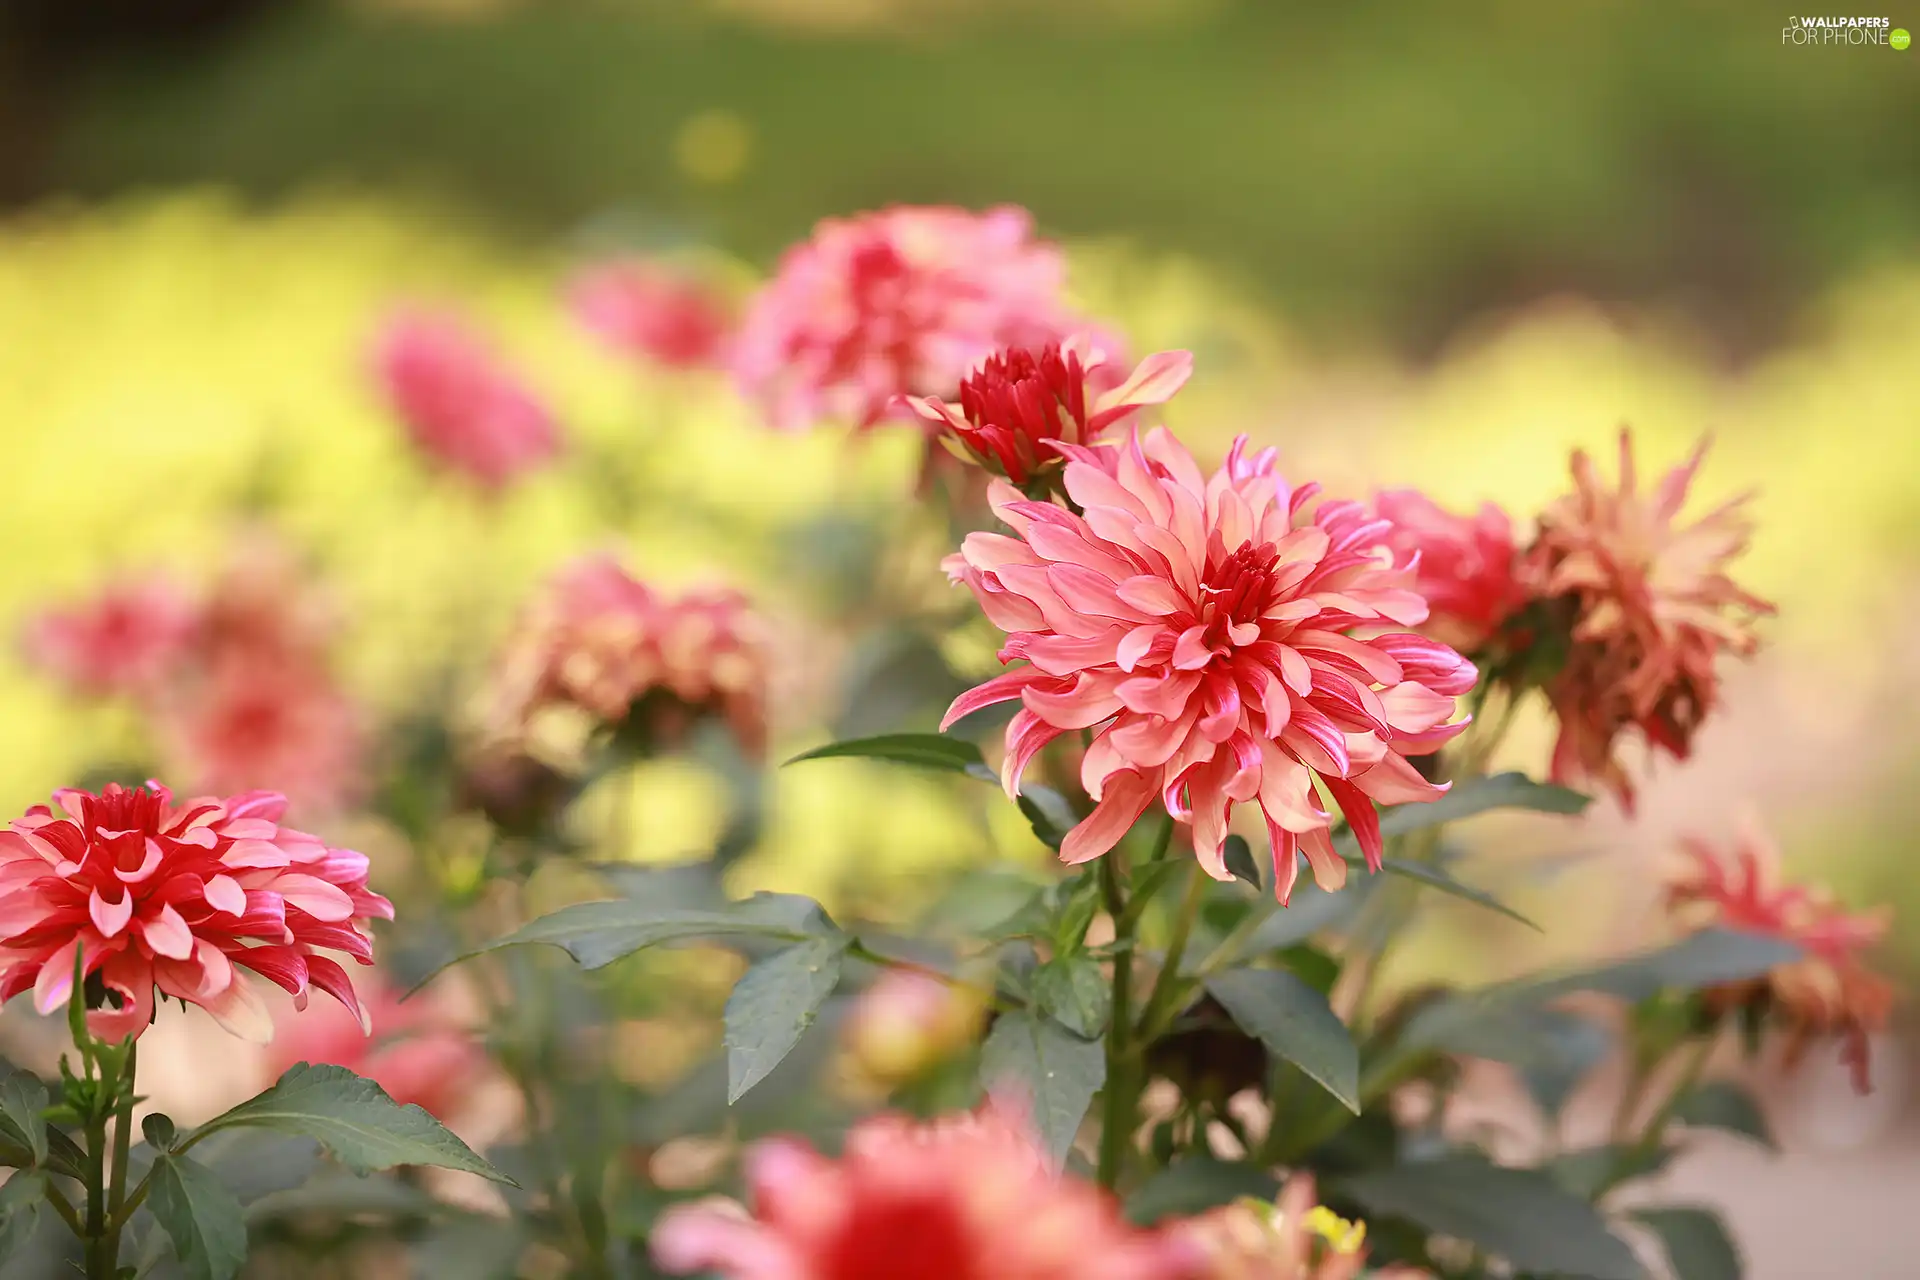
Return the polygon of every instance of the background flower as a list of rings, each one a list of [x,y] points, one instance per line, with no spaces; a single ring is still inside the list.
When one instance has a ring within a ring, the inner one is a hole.
[[[1497,506],[1487,502],[1474,517],[1457,516],[1445,510],[1417,490],[1401,489],[1381,492],[1374,503],[1377,513],[1394,525],[1386,540],[1403,558],[1417,552],[1420,558],[1415,588],[1428,601],[1429,615],[1422,631],[1457,649],[1469,653],[1480,649],[1529,597],[1516,572],[1516,550],[1510,518]]]
[[[651,262],[605,264],[582,273],[568,287],[568,301],[577,319],[615,350],[674,368],[691,368],[715,364],[722,360],[732,323],[726,300],[699,280]]]
[[[166,577],[141,575],[109,581],[90,599],[44,611],[31,620],[23,636],[23,648],[28,661],[78,694],[90,696],[138,696],[150,692],[166,675],[193,633],[194,609],[189,596]]]

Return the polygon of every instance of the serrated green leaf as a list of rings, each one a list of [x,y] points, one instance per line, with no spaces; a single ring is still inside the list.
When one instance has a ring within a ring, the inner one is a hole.
[[[21,1169],[0,1186],[0,1262],[18,1255],[38,1230],[48,1184],[46,1174],[38,1169]]]
[[[1714,1212],[1702,1207],[1674,1206],[1636,1210],[1631,1216],[1649,1229],[1660,1240],[1676,1280],[1740,1280],[1743,1271],[1740,1253],[1722,1219]]]
[[[939,734],[915,733],[895,733],[837,742],[799,754],[785,762],[789,765],[811,760],[842,758],[873,759],[944,772],[961,773],[986,781],[998,783],[998,777],[986,764],[978,746],[973,743]]]
[[[1030,984],[1031,994],[1044,1012],[1078,1035],[1090,1039],[1098,1037],[1105,1031],[1110,1015],[1111,995],[1107,980],[1098,963],[1083,953],[1055,957],[1041,965],[1034,974]]]
[[[1102,1044],[1081,1038],[1051,1019],[1017,1011],[998,1017],[982,1049],[981,1078],[990,1089],[1010,1090],[1029,1108],[1031,1119],[1043,1145],[1056,1164],[1063,1161],[1095,1094],[1105,1082],[1106,1062]]]
[[[1517,1270],[1586,1277],[1592,1280],[1641,1280],[1642,1272],[1629,1246],[1612,1234],[1595,1208],[1538,1171],[1497,1167],[1476,1156],[1452,1155],[1430,1161],[1404,1164],[1343,1179],[1337,1186],[1375,1215],[1402,1217],[1433,1233],[1463,1239],[1507,1261]]]
[[[1273,1200],[1279,1189],[1277,1180],[1267,1171],[1250,1164],[1225,1162],[1206,1156],[1179,1161],[1151,1176],[1126,1202],[1125,1211],[1127,1218],[1139,1226],[1152,1226],[1167,1218],[1189,1217],[1248,1196],[1267,1202]]]
[[[48,1105],[48,1096],[44,1085],[36,1076],[15,1070],[0,1082],[0,1134],[12,1139],[31,1154],[33,1166],[41,1166],[47,1163],[49,1148],[48,1129],[43,1113]]]
[[[244,1208],[211,1170],[182,1154],[161,1155],[149,1176],[147,1205],[173,1242],[175,1255],[192,1280],[228,1280],[237,1274],[247,1255],[248,1237]]]
[[[1233,969],[1208,977],[1205,987],[1242,1029],[1258,1038],[1271,1053],[1296,1065],[1355,1114],[1360,1113],[1358,1051],[1347,1029],[1333,1011],[1326,996],[1295,975],[1282,970]]]
[[[357,1174],[406,1165],[431,1165],[474,1173],[496,1181],[512,1183],[419,1105],[397,1105],[379,1085],[340,1066],[302,1063],[289,1068],[272,1087],[201,1126],[187,1141],[195,1142],[213,1133],[238,1126],[261,1128],[315,1139]]]
[[[728,1100],[729,1106],[766,1077],[793,1048],[838,984],[844,955],[851,939],[840,936],[809,941],[782,950],[753,963],[736,985],[725,1007],[725,1041],[728,1058]]]
[[[462,956],[452,963],[506,947],[542,943],[560,947],[585,969],[597,969],[644,948],[678,943],[746,938],[800,943],[837,932],[813,900],[791,895],[761,893],[718,909],[691,908],[627,899],[580,903],[539,918],[519,929]]]
[[[1689,1126],[1716,1128],[1748,1137],[1770,1150],[1778,1150],[1778,1145],[1758,1103],[1749,1092],[1732,1082],[1714,1081],[1697,1086],[1681,1099],[1673,1110],[1672,1119]]]

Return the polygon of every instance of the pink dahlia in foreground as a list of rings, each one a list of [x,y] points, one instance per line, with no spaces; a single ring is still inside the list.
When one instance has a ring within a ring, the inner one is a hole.
[[[770,1139],[749,1150],[745,1167],[751,1206],[712,1201],[669,1210],[652,1233],[654,1261],[669,1274],[712,1273],[729,1280],[1078,1280],[1173,1280],[1185,1274],[1179,1253],[1162,1240],[1127,1226],[1110,1200],[1090,1184],[1053,1173],[1021,1122],[991,1107],[979,1114],[922,1123],[887,1114],[862,1121],[849,1133],[840,1159],[830,1159],[795,1140]]]
[[[1454,699],[1477,681],[1474,666],[1447,646],[1407,630],[1427,617],[1410,568],[1395,565],[1383,543],[1390,527],[1353,501],[1313,502],[1319,486],[1291,487],[1274,472],[1275,450],[1247,457],[1243,438],[1210,478],[1168,432],[1066,450],[1065,489],[1084,514],[1028,499],[1003,481],[992,490],[993,509],[1015,534],[973,533],[948,565],[1008,637],[1000,660],[1026,663],[955,699],[943,723],[1016,697],[1022,704],[1006,730],[1005,787],[1014,794],[1033,755],[1063,732],[1092,730],[1080,777],[1097,807],[1067,835],[1060,855],[1073,864],[1107,853],[1155,799],[1191,828],[1195,853],[1210,876],[1228,879],[1221,850],[1233,804],[1253,801],[1262,809],[1270,833],[1278,896],[1287,901],[1304,851],[1319,883],[1331,890],[1345,882],[1346,864],[1332,846],[1331,819],[1313,787],[1317,778],[1346,815],[1372,868],[1383,854],[1375,803],[1425,802],[1445,792],[1408,764],[1458,732]]]
[[[1275,1204],[1247,1198],[1169,1226],[1170,1235],[1191,1247],[1203,1261],[1193,1280],[1352,1280],[1361,1275],[1366,1256],[1364,1223],[1346,1220],[1316,1202],[1313,1176],[1297,1173],[1287,1183]],[[1384,1280],[1415,1280],[1426,1273],[1398,1266],[1370,1273]]]
[[[1528,593],[1516,573],[1516,550],[1511,523],[1504,511],[1488,502],[1471,518],[1448,512],[1415,489],[1383,491],[1376,499],[1375,511],[1394,526],[1387,543],[1402,557],[1419,554],[1415,588],[1427,601],[1430,615],[1422,631],[1465,653],[1481,649],[1513,614],[1528,602]]]
[[[478,1040],[454,1008],[443,985],[437,985],[406,1000],[379,974],[361,982],[361,1006],[371,1026],[371,1035],[352,1011],[335,1003],[275,1018],[276,1032],[267,1063],[269,1084],[298,1062],[340,1065],[378,1083],[398,1104],[418,1104],[444,1122],[453,1117],[485,1073],[488,1060]]]
[[[835,417],[866,426],[885,418],[898,395],[952,396],[969,368],[1004,347],[1041,347],[1062,337],[1070,325],[1059,297],[1065,267],[1057,247],[1033,238],[1030,216],[1022,209],[1002,205],[979,215],[959,208],[897,206],[847,219],[824,219],[809,240],[788,250],[772,279],[752,301],[737,337],[733,360],[739,384],[779,428],[792,428]]]
[[[494,716],[498,726],[512,732],[546,707],[573,705],[607,726],[624,725],[637,710],[647,722],[637,727],[659,739],[676,739],[691,718],[708,713],[723,716],[744,748],[757,753],[765,739],[766,646],[761,626],[741,594],[723,588],[698,588],[673,598],[634,578],[610,555],[592,555],[571,563],[557,574],[512,636],[496,675]]]
[[[97,794],[68,789],[55,793],[56,810],[38,805],[0,834],[0,1001],[32,989],[36,1011],[48,1015],[72,999],[77,954],[84,956],[93,1034],[114,1041],[141,1034],[153,1017],[155,991],[205,1008],[225,1029],[248,1040],[270,1040],[273,1021],[251,973],[283,987],[303,1009],[311,987],[327,992],[353,1013],[364,1033],[369,1021],[341,964],[321,952],[334,951],[371,964],[370,918],[392,918],[392,904],[367,888],[368,859],[281,824],[285,798],[268,791],[175,804],[169,790],[153,782],[133,790],[112,783]]]
[[[184,591],[164,577],[129,577],[106,584],[92,599],[43,612],[28,625],[22,641],[27,661],[77,693],[86,696],[139,696],[149,693],[165,678],[191,637],[195,622],[194,604]]]
[[[1735,847],[1724,852],[1695,837],[1683,841],[1690,865],[1668,884],[1668,901],[1676,920],[1688,928],[1721,927],[1779,938],[1800,947],[1803,955],[1755,981],[1722,985],[1707,991],[1708,1006],[1722,1013],[1745,1008],[1773,1017],[1788,1033],[1788,1062],[1796,1060],[1810,1042],[1819,1039],[1838,1039],[1843,1060],[1852,1070],[1856,1088],[1863,1093],[1870,1088],[1869,1038],[1886,1027],[1894,997],[1893,984],[1867,967],[1862,957],[1884,938],[1891,922],[1888,909],[1851,915],[1821,891],[1781,881],[1777,849],[1759,832],[1749,830]]]
[[[1774,610],[1770,604],[1740,589],[1726,574],[1725,565],[1745,549],[1752,528],[1737,499],[1688,524],[1677,520],[1707,444],[1647,492],[1638,489],[1629,434],[1620,433],[1618,489],[1605,487],[1584,450],[1572,456],[1575,490],[1542,513],[1537,539],[1524,558],[1532,593],[1556,602],[1571,615],[1571,645],[1565,664],[1545,685],[1560,727],[1551,767],[1555,781],[1596,780],[1610,787],[1631,810],[1633,785],[1615,753],[1624,732],[1636,727],[1650,744],[1682,760],[1690,754],[1693,736],[1718,701],[1717,659],[1721,653],[1749,656],[1759,645],[1749,621]]]
[[[732,323],[729,306],[716,292],[694,278],[649,263],[623,263],[601,266],[581,274],[569,288],[569,300],[576,318],[618,352],[673,368],[693,368],[714,365],[722,359]]]
[[[1163,352],[1150,356],[1128,375],[1113,366],[1106,355],[1080,336],[1033,351],[1017,347],[993,354],[961,382],[957,407],[935,397],[907,396],[904,400],[914,413],[940,433],[938,438],[951,450],[1022,487],[1038,476],[1059,471],[1065,459],[1052,444],[1087,444],[1141,408],[1166,402],[1190,377],[1192,360],[1188,351]]]
[[[432,460],[471,479],[488,491],[498,492],[520,476],[552,460],[561,449],[560,431],[546,407],[499,359],[492,349],[460,320],[446,315],[413,312],[394,319],[376,342],[375,367],[390,403],[403,421],[416,447]]]

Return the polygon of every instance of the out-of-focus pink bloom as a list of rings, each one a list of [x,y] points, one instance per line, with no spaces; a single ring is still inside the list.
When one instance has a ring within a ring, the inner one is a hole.
[[[1320,884],[1332,890],[1345,882],[1346,864],[1332,846],[1329,817],[1312,786],[1317,777],[1345,813],[1372,868],[1383,854],[1375,804],[1432,800],[1446,789],[1422,779],[1405,757],[1431,752],[1465,725],[1451,723],[1456,701],[1478,678],[1472,663],[1434,640],[1402,630],[1427,618],[1409,567],[1394,565],[1382,541],[1391,527],[1349,500],[1309,507],[1320,486],[1291,487],[1274,472],[1275,450],[1248,457],[1242,438],[1210,480],[1171,434],[1160,429],[1116,443],[1066,448],[1065,489],[1084,514],[1035,500],[996,480],[993,509],[1017,536],[974,532],[947,565],[1009,638],[999,657],[1028,662],[955,699],[944,722],[1015,697],[1023,704],[1007,727],[1004,784],[1014,794],[1033,755],[1062,732],[1092,730],[1080,778],[1097,805],[1063,843],[1061,858],[1075,864],[1107,853],[1156,797],[1191,830],[1196,855],[1210,876],[1228,879],[1221,850],[1233,804],[1256,801],[1268,822],[1279,898],[1288,899],[1303,850]]]
[[[530,389],[502,364],[491,348],[461,321],[449,315],[410,312],[391,321],[376,343],[375,366],[387,397],[406,426],[415,446],[436,462],[468,477],[488,491],[500,491],[515,479],[555,458],[562,448],[559,430],[551,414]]]
[[[487,1058],[472,1032],[452,1010],[442,988],[435,987],[404,1002],[383,977],[361,982],[362,1007],[371,1024],[371,1035],[345,1007],[329,1005],[300,1014],[276,1016],[276,1033],[268,1061],[271,1080],[299,1062],[337,1064],[375,1081],[399,1104],[417,1104],[445,1122],[453,1117],[486,1068]]]
[[[979,1030],[985,1010],[980,999],[947,982],[913,970],[889,968],[860,998],[846,1026],[846,1046],[855,1064],[866,1077],[881,1084],[895,1085],[916,1079],[972,1041]]]
[[[112,1041],[141,1034],[154,1014],[154,991],[202,1006],[228,1031],[263,1042],[272,1036],[273,1020],[247,969],[288,990],[302,1009],[313,986],[337,998],[366,1029],[367,1020],[344,968],[321,951],[338,951],[370,965],[373,947],[365,925],[371,917],[392,919],[392,904],[367,888],[367,857],[280,824],[287,800],[270,791],[198,800],[176,807],[167,788],[153,783],[131,791],[112,783],[98,794],[65,789],[54,794],[59,811],[38,805],[0,834],[0,1001],[32,988],[36,1010],[47,1015],[72,998],[77,954],[84,954],[84,972],[104,989],[105,999],[86,1016],[93,1034]]]
[[[1759,830],[1748,830],[1733,849],[1724,853],[1698,837],[1682,841],[1690,864],[1668,884],[1669,905],[1677,921],[1689,928],[1722,927],[1780,938],[1801,948],[1802,955],[1752,982],[1727,984],[1708,990],[1709,1005],[1722,1012],[1747,1006],[1777,1017],[1788,1033],[1788,1060],[1795,1061],[1811,1040],[1837,1037],[1860,1092],[1869,1090],[1869,1037],[1885,1028],[1894,998],[1894,986],[1864,964],[1862,956],[1883,939],[1890,925],[1890,908],[1851,915],[1821,890],[1781,882],[1777,849]]]
[[[624,263],[597,267],[577,277],[569,289],[569,301],[576,317],[618,352],[676,368],[702,367],[721,363],[731,327],[730,310],[723,298],[697,280],[650,263]]]
[[[1745,548],[1752,527],[1737,498],[1689,525],[1675,523],[1707,443],[1646,494],[1637,489],[1629,433],[1619,435],[1619,490],[1605,489],[1585,451],[1572,455],[1575,490],[1542,513],[1538,538],[1526,554],[1524,569],[1534,595],[1558,601],[1572,613],[1570,650],[1564,666],[1545,686],[1561,728],[1551,764],[1555,781],[1597,780],[1611,788],[1631,810],[1634,787],[1614,753],[1622,732],[1636,726],[1651,744],[1682,760],[1690,753],[1693,736],[1718,699],[1716,659],[1723,651],[1748,656],[1759,645],[1749,620],[1772,611],[1772,605],[1742,590],[1725,574],[1725,565]]]
[[[736,340],[733,368],[745,394],[763,405],[775,426],[792,429],[825,418],[845,418],[867,427],[885,417],[899,395],[953,396],[968,369],[1003,347],[1041,347],[1061,339],[1071,327],[1059,298],[1064,269],[1058,247],[1033,239],[1030,215],[1018,207],[1000,206],[979,215],[959,208],[897,206],[847,219],[824,219],[809,240],[788,250],[775,276],[752,301]]]
[[[1429,617],[1423,632],[1465,653],[1481,649],[1515,612],[1527,603],[1528,593],[1516,574],[1516,550],[1511,523],[1505,512],[1489,502],[1473,517],[1456,516],[1438,506],[1416,489],[1382,491],[1376,502],[1377,513],[1394,524],[1388,542],[1401,556],[1420,554],[1415,588],[1428,601]]]
[[[643,697],[660,694],[646,710],[646,731],[671,740],[691,715],[722,714],[745,749],[757,752],[764,746],[766,662],[763,632],[742,594],[719,588],[699,588],[676,598],[666,597],[629,575],[612,555],[592,555],[566,566],[555,576],[509,642],[495,679],[494,714],[497,727],[516,731],[543,707],[561,703],[580,707],[606,725],[623,725]]]
[[[1248,1198],[1172,1224],[1166,1230],[1175,1239],[1190,1245],[1203,1261],[1193,1280],[1350,1280],[1361,1275],[1366,1256],[1364,1223],[1347,1221],[1317,1203],[1313,1176],[1304,1173],[1293,1175],[1274,1204]],[[1385,1280],[1415,1280],[1426,1273],[1400,1266],[1370,1273]]]
[[[184,591],[165,577],[131,576],[107,584],[90,600],[46,611],[30,622],[23,639],[27,660],[77,693],[88,696],[140,696],[151,692],[164,678],[190,638],[194,625],[194,605]]]
[[[1108,1198],[1092,1185],[1053,1173],[1022,1123],[991,1107],[982,1113],[922,1124],[892,1114],[869,1118],[852,1129],[839,1160],[830,1160],[795,1140],[772,1139],[749,1151],[746,1170],[751,1210],[722,1200],[673,1209],[661,1219],[651,1239],[656,1264],[672,1274],[712,1271],[729,1280],[931,1280],[1174,1280],[1184,1274],[1182,1250],[1125,1224]]]
[[[937,430],[944,445],[1022,487],[1038,474],[1056,472],[1065,460],[1051,443],[1086,444],[1142,407],[1166,402],[1189,378],[1193,359],[1187,351],[1162,352],[1148,357],[1125,379],[1104,375],[1109,367],[1107,356],[1076,335],[1064,344],[1050,344],[1036,353],[1020,347],[993,354],[960,383],[958,407],[936,397],[906,396],[904,400],[914,413]]]

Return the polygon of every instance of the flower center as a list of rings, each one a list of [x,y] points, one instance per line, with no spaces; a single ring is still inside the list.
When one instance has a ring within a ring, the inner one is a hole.
[[[1269,607],[1278,553],[1271,545],[1248,542],[1224,557],[1210,556],[1208,567],[1202,579],[1202,624],[1206,627],[1205,640],[1211,647],[1230,644],[1229,630],[1232,626],[1257,622]]]

